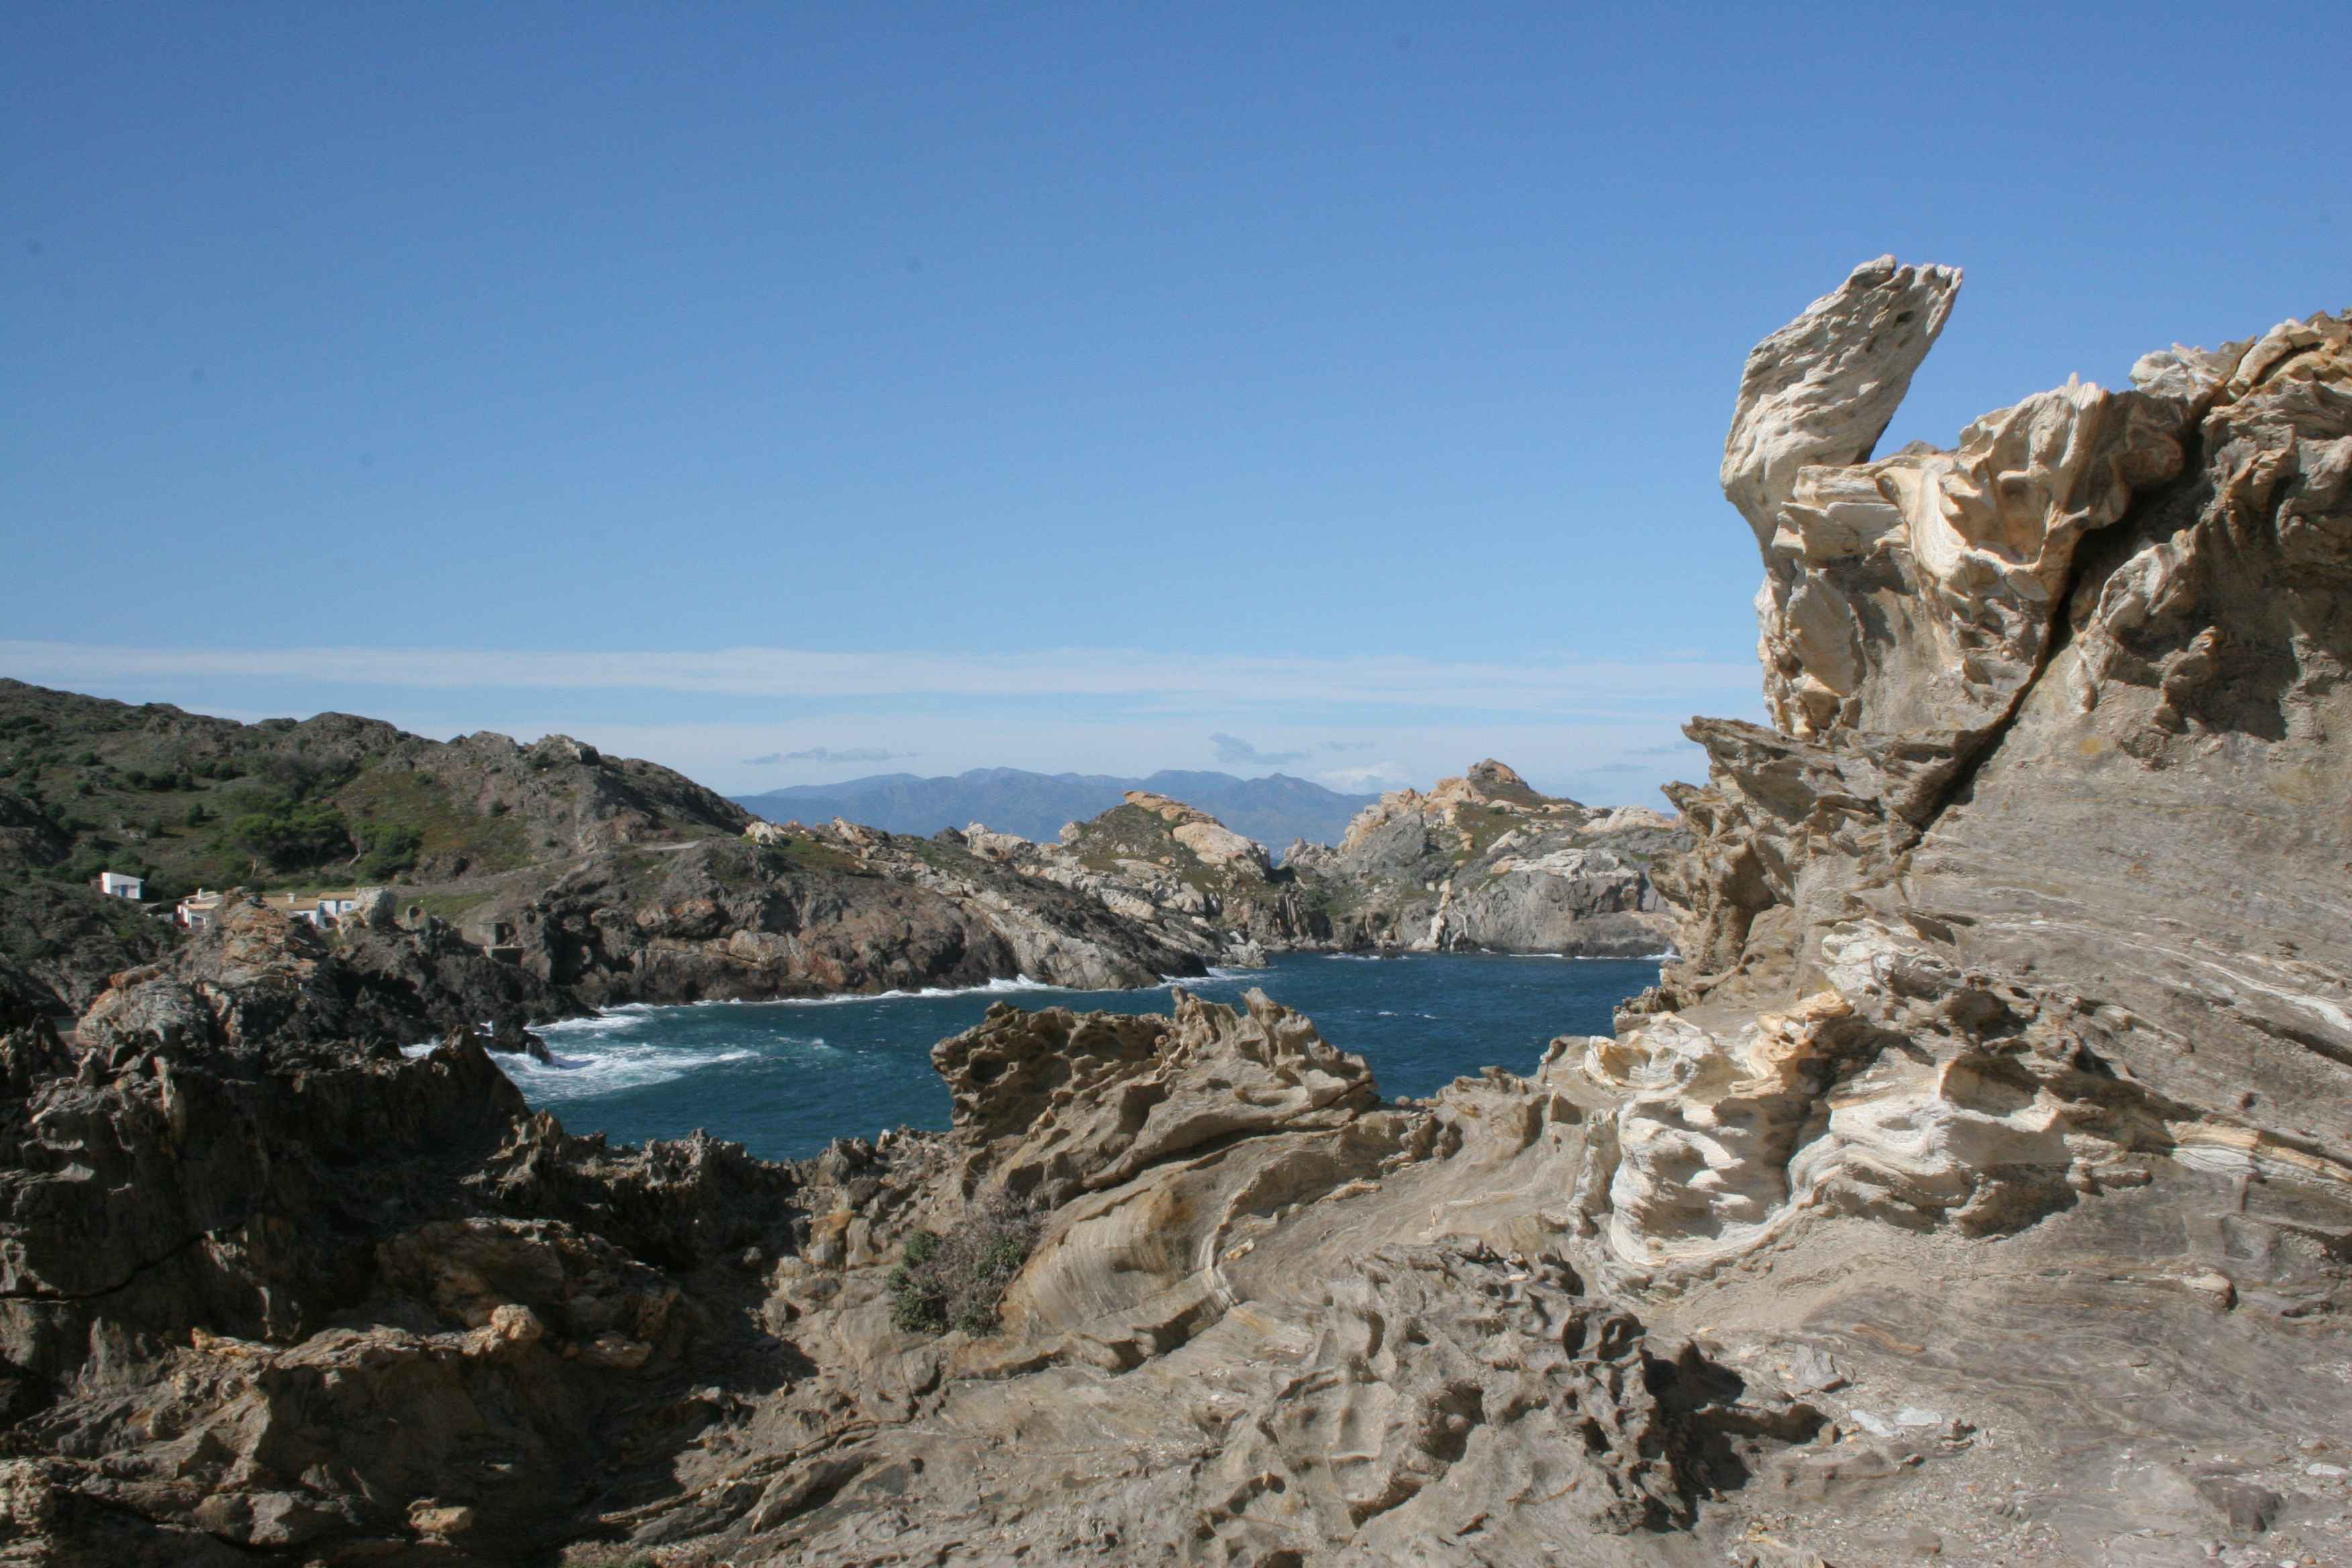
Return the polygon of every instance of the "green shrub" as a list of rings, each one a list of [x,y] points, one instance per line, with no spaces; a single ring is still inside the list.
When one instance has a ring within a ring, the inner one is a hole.
[[[923,1229],[910,1234],[888,1281],[894,1326],[905,1331],[940,1334],[953,1331],[977,1336],[995,1330],[1004,1290],[1027,1259],[1042,1224],[1034,1211],[1000,1200],[969,1211],[944,1237]]]

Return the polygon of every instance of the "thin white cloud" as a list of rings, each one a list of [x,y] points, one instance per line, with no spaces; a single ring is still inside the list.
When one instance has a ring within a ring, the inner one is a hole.
[[[875,763],[912,758],[919,753],[871,747],[839,749],[820,746],[790,752],[771,752],[743,760],[743,765],[761,767],[807,762],[834,763]]]
[[[1404,787],[1411,774],[1402,763],[1382,762],[1362,767],[1328,770],[1318,775],[1318,781],[1331,787],[1348,793],[1370,793]]]
[[[766,647],[700,651],[554,651],[328,647],[266,649],[164,648],[0,640],[0,668],[21,679],[74,686],[136,680],[267,679],[414,689],[631,690],[747,697],[1097,697],[1212,704],[1316,701],[1559,710],[1607,705],[1616,699],[1706,695],[1754,685],[1753,666],[1700,661],[1480,663],[1392,656],[1328,658],[1202,658],[1115,649],[1048,650],[1008,655],[940,654],[886,650],[849,653]]]
[[[1266,752],[1236,736],[1220,732],[1210,736],[1218,763],[1231,765],[1278,766],[1305,760],[1308,753],[1302,752]]]

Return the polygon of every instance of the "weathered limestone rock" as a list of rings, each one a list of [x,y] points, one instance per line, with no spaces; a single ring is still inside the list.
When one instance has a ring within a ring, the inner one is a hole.
[[[2135,494],[2174,478],[2182,463],[2181,437],[2201,408],[2179,398],[2071,384],[1976,421],[1951,452],[1907,451],[1876,462],[1864,461],[1942,325],[1959,285],[1956,269],[1896,268],[1889,257],[1869,264],[1751,353],[1722,468],[1725,489],[1756,531],[1769,570],[1759,601],[1768,704],[1778,725],[1801,737],[1845,727],[1883,733],[1943,728],[1974,735],[2000,721],[2041,665],[2081,538],[2118,520]]]

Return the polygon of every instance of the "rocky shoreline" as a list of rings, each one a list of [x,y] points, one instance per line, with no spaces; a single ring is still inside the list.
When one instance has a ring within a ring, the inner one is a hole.
[[[0,1356],[5,1370],[0,1562],[78,1564],[1192,1563],[1731,1564],[2324,1563],[2352,1554],[2352,321],[2321,315],[2242,343],[2149,355],[2126,393],[2072,384],[1975,422],[1950,452],[1872,450],[1951,310],[1957,271],[1870,262],[1750,355],[1722,471],[1765,556],[1765,680],[1777,728],[1696,721],[1710,779],[1676,792],[1686,826],[1558,809],[1499,767],[1370,811],[1332,856],[1364,869],[1361,932],[1441,942],[1533,921],[1489,885],[1542,861],[1643,910],[1628,867],[1663,900],[1682,958],[1601,1037],[1561,1037],[1528,1078],[1491,1069],[1420,1102],[1386,1101],[1361,1062],[1262,995],[1229,1009],[1180,993],[1158,1019],[1003,1007],[932,1052],[954,1100],[953,1126],[772,1165],[706,1139],[615,1150],[530,1112],[466,1026],[420,1058],[397,1048],[496,963],[520,1012],[651,984],[878,982],[823,947],[819,889],[857,920],[922,893],[997,913],[1005,962],[1113,963],[1113,929],[1200,963],[1202,942],[1349,920],[1181,802],[1132,801],[1055,847],[790,830],[583,865],[593,884],[515,900],[510,961],[374,921],[331,939],[252,904],[96,994],[68,1030],[45,981],[0,969]],[[908,969],[953,973],[980,938],[962,939],[903,950]]]

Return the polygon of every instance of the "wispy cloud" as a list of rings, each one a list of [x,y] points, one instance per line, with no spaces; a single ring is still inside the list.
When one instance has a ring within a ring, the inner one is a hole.
[[[877,763],[915,757],[920,753],[876,748],[856,748],[840,749],[816,747],[785,752],[772,752],[742,760],[745,765],[764,767],[797,763]]]
[[[1402,787],[1411,776],[1402,763],[1388,761],[1360,767],[1329,770],[1318,775],[1319,781],[1336,789],[1349,793],[1369,793]]]
[[[1368,751],[1374,749],[1377,742],[1367,741],[1325,741],[1320,747],[1323,752],[1338,753]]]
[[[1699,750],[1696,742],[1685,739],[1666,743],[1629,749],[1628,755],[1643,756],[1683,755]]]
[[[427,689],[652,691],[740,697],[1113,698],[1133,702],[1259,707],[1276,702],[1544,712],[1611,711],[1672,700],[1679,705],[1753,686],[1750,664],[1691,660],[1479,663],[1392,656],[1349,658],[1201,658],[1116,649],[1045,650],[1000,655],[899,651],[841,652],[768,647],[710,650],[573,651],[327,647],[256,649],[148,647],[0,640],[0,668],[26,679],[84,687],[96,682],[248,679]]]
[[[1213,733],[1210,738],[1214,747],[1216,759],[1221,764],[1276,766],[1303,761],[1309,754],[1303,752],[1264,752],[1249,742],[1227,733]]]

